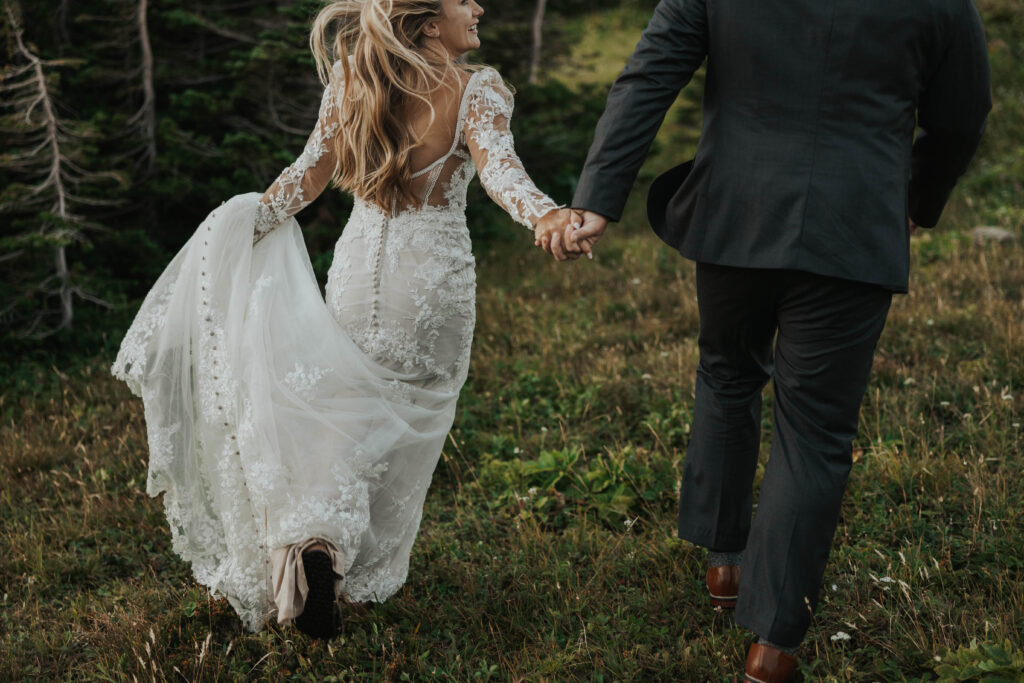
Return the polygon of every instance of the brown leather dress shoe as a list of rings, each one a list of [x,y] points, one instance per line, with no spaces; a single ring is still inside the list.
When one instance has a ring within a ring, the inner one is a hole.
[[[726,609],[734,609],[737,603],[741,567],[737,565],[724,565],[716,567],[709,567],[706,576],[706,583],[712,605]]]
[[[745,674],[742,681],[749,683],[783,683],[791,680],[796,668],[797,658],[775,648],[758,643],[754,643],[750,647],[747,656]]]

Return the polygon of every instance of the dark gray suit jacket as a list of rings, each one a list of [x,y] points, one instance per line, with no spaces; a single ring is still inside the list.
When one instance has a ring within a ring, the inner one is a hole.
[[[972,0],[662,0],[628,63],[611,90],[572,204],[618,220],[638,171],[669,106],[707,57],[708,63],[703,105],[703,129],[692,171],[667,193],[661,236],[688,258],[713,264],[758,268],[787,268],[881,285],[897,292],[907,289],[909,257],[907,215],[924,228],[935,226],[952,189],[977,148],[991,104],[987,48],[980,19]]]

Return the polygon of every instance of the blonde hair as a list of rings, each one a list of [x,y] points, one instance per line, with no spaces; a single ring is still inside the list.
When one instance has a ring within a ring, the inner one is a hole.
[[[344,91],[338,103],[340,131],[333,139],[337,161],[334,176],[335,185],[391,212],[403,198],[414,205],[418,201],[411,188],[411,151],[421,142],[402,115],[409,111],[409,103],[417,99],[428,107],[432,124],[436,113],[428,95],[441,87],[450,87],[459,81],[451,78],[452,60],[445,54],[434,55],[420,49],[427,23],[442,18],[442,0],[337,0],[322,9],[314,20],[310,42],[321,80],[328,85],[334,62],[340,60],[344,71]],[[328,48],[328,31],[336,22],[341,24]]]

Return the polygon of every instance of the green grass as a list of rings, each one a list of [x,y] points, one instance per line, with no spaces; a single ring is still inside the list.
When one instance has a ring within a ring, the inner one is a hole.
[[[0,680],[335,680],[724,681],[737,672],[751,635],[705,604],[702,551],[674,537],[675,490],[689,436],[697,324],[692,265],[662,247],[643,225],[641,187],[622,221],[601,244],[596,261],[557,265],[531,249],[527,239],[479,257],[478,325],[469,380],[428,499],[407,585],[384,605],[354,608],[343,635],[326,646],[274,625],[259,634],[245,634],[226,601],[212,601],[172,552],[160,502],[145,496],[146,443],[141,404],[107,373],[110,351],[65,364],[38,354],[17,367],[0,395]],[[939,229],[914,239],[912,292],[896,299],[879,347],[862,414],[853,470],[819,608],[799,656],[806,681],[1024,680],[1024,481],[1024,245],[978,246],[966,234],[976,224],[994,224],[1024,235],[1019,145],[1024,136],[1023,8],[995,0],[986,5],[998,104],[982,152]],[[688,139],[687,125],[666,131],[666,144]]]

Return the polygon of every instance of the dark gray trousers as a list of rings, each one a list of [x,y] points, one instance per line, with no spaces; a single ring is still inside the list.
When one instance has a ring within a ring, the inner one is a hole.
[[[679,537],[717,551],[744,551],[736,622],[774,643],[787,647],[799,645],[805,634],[819,591],[852,461],[852,443],[876,345],[888,313],[892,292],[870,285],[796,271],[735,268],[698,263],[697,288],[700,317],[700,359],[696,378],[693,426],[681,484],[678,523]],[[753,480],[759,451],[762,391],[769,378],[774,378],[773,434],[770,456],[760,490],[756,514],[751,525]]]

